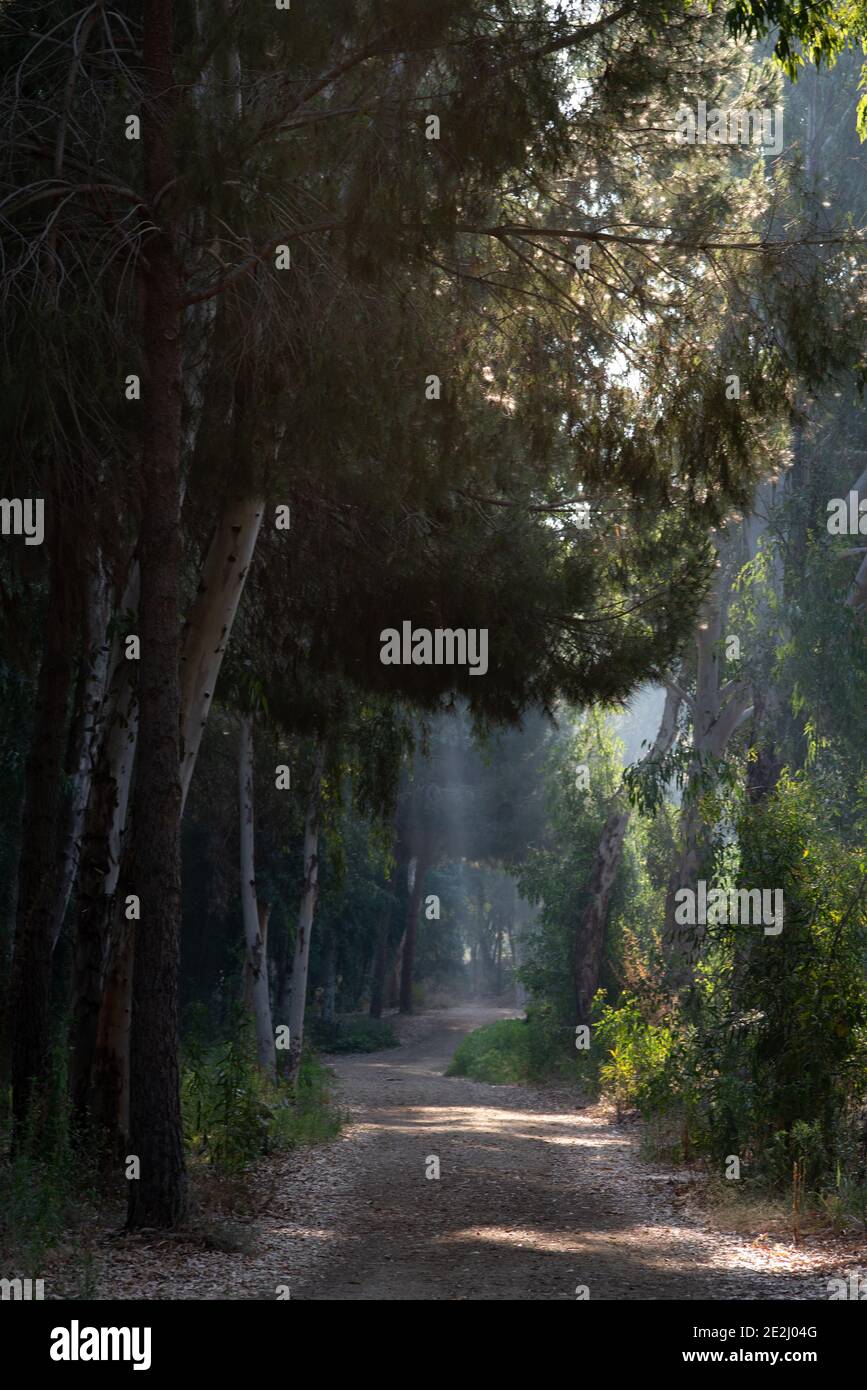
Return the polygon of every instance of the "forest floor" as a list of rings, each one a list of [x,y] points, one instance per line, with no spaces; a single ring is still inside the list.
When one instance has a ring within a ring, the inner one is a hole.
[[[401,1048],[332,1059],[348,1121],[339,1139],[261,1161],[250,1177],[262,1205],[233,1248],[205,1248],[200,1241],[140,1235],[101,1240],[95,1297],[345,1300],[573,1300],[585,1285],[592,1300],[747,1300],[828,1298],[828,1278],[858,1265],[852,1243],[793,1243],[791,1236],[716,1230],[700,1207],[685,1209],[686,1174],[640,1158],[638,1126],[618,1122],[609,1106],[581,1104],[571,1089],[487,1084],[443,1075],[457,1044],[468,1031],[512,1011],[467,1005],[400,1020]],[[439,1159],[440,1178],[426,1178],[432,1156]]]

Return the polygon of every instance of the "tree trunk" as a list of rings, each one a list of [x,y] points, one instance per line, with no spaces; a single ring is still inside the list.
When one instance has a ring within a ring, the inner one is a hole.
[[[99,888],[99,879],[108,864],[119,870],[120,847],[126,826],[127,801],[137,734],[137,710],[134,697],[128,708],[118,716],[118,727],[129,735],[122,768],[114,773],[117,748],[105,763],[118,787],[109,843],[104,831],[85,830],[85,846],[90,845],[91,871],[79,923],[84,959],[79,962],[76,1013],[80,1015],[74,1028],[80,1065],[73,1054],[73,1069],[82,1073],[75,1088],[82,1100],[78,1107],[80,1114],[87,1099],[89,1071],[100,1037],[98,1074],[109,1088],[104,1096],[92,1095],[93,1108],[106,1128],[117,1136],[124,1132],[129,1078],[118,1081],[119,1071],[128,1069],[129,1041],[123,1030],[130,1017],[128,989],[131,976],[133,943],[125,927],[111,947],[108,940],[112,906],[107,897],[115,887]],[[182,810],[189,788],[214,687],[243,588],[261,519],[261,502],[233,501],[220,514],[185,632],[183,648],[185,686],[182,701]],[[211,302],[188,309],[186,345],[194,344],[182,377],[187,406],[184,442],[188,455],[192,455],[203,406],[203,344],[214,316],[215,303]],[[99,979],[92,962],[99,957],[103,977],[109,948],[113,964],[109,964],[105,1020],[97,1022],[101,1006]],[[136,560],[122,605],[123,611],[139,609],[139,567]],[[92,820],[106,826],[105,806],[110,800],[103,792]]]
[[[185,627],[183,646],[181,712],[182,751],[181,774],[181,811],[186,801],[216,683],[251,562],[262,519],[263,502],[250,498],[231,501],[220,515],[202,572],[198,592]],[[85,831],[85,843],[90,840],[91,865],[90,884],[79,924],[83,952],[76,998],[81,999],[80,1018],[74,1027],[80,1066],[73,1057],[73,1069],[83,1073],[73,1088],[81,1099],[77,1107],[81,1114],[87,1097],[89,1073],[99,1031],[99,1073],[109,1088],[106,1096],[92,1100],[107,1129],[122,1132],[127,1082],[117,1083],[118,1070],[128,1057],[128,1038],[122,1035],[123,1019],[129,1020],[129,1007],[119,1009],[115,991],[130,979],[132,944],[127,935],[118,945],[120,957],[104,1023],[97,1023],[101,1003],[92,962],[98,956],[104,963],[111,907],[104,895],[98,897],[98,873],[94,868],[116,860],[115,852],[108,854],[105,839],[91,831]],[[129,743],[124,772],[116,779],[127,793],[135,752],[137,710],[133,702],[129,715]],[[126,796],[118,795],[111,837],[119,846],[126,824]],[[191,418],[201,412],[201,404],[195,372],[188,369],[184,380],[189,396],[193,379]],[[122,608],[138,608],[138,568],[135,564],[135,597]],[[112,1096],[120,1105],[111,1123]],[[94,814],[105,821],[104,806]]]
[[[395,947],[388,978],[388,984],[386,993],[387,1007],[394,1008],[399,1007],[402,963],[406,934],[405,926]]]
[[[108,622],[108,596],[106,580],[100,561],[98,567],[89,577],[85,613],[83,650],[81,658],[81,683],[71,744],[70,772],[73,780],[73,791],[62,834],[61,867],[52,919],[52,948],[57,945],[78,871],[81,847],[99,741],[99,718],[106,687],[109,653],[106,631]]]
[[[388,952],[391,918],[391,906],[382,911],[378,929],[374,960],[369,1013],[370,1017],[377,1019],[381,1018],[384,1002],[388,957]]]
[[[104,911],[107,917],[106,935],[110,943],[109,959],[105,970],[96,1018],[97,1022],[87,1096],[86,1117],[99,1137],[105,1154],[111,1159],[121,1156],[129,1139],[130,1123],[129,1062],[134,950],[136,922],[127,919],[120,900],[104,899]]]
[[[222,662],[249,570],[263,516],[264,504],[258,498],[232,502],[219,518],[202,573],[197,594],[185,630],[182,658],[181,718],[182,759],[181,768],[181,807],[183,811]]]
[[[0,879],[0,1086],[4,1095],[8,1095],[11,1079],[11,997],[10,982],[15,920],[18,897],[18,881],[21,835],[21,808],[20,799],[10,826],[10,836],[4,857],[6,871]]]
[[[119,982],[130,978],[131,956],[121,965],[119,977],[108,983],[115,971],[117,954],[129,948],[112,939],[112,921],[118,922],[114,901],[120,873],[123,838],[133,773],[138,730],[138,714],[135,663],[125,659],[121,650],[112,666],[113,674],[102,731],[102,743],[91,785],[91,793],[80,850],[76,944],[73,968],[73,1002],[71,1089],[74,1112],[82,1124],[89,1110],[111,1134],[125,1132],[117,1104],[116,1066],[105,1053],[116,1049],[118,1011],[116,998]],[[107,1095],[99,1096],[100,1079],[109,1081]],[[126,1038],[118,1042],[124,1059],[129,1054]],[[109,1016],[103,1021],[99,1018],[103,1006]],[[129,1016],[128,997],[124,1018]],[[138,604],[137,571],[135,600]],[[126,1094],[126,1080],[121,1089]]]
[[[243,919],[246,945],[245,968],[246,991],[255,1022],[259,1068],[271,1077],[276,1077],[276,1057],[275,1034],[272,1026],[267,965],[267,947],[258,906],[255,877],[253,741],[253,718],[245,715],[240,720],[239,754],[240,856],[240,881]]]
[[[10,1031],[11,1035],[12,1109],[16,1130],[23,1124],[31,1099],[44,1088],[48,1075],[50,1047],[50,996],[53,910],[59,866],[57,856],[62,777],[66,740],[67,707],[72,679],[72,658],[69,637],[68,595],[72,587],[55,521],[53,527],[43,655],[38,680],[32,738],[25,768],[17,920],[11,971]]]
[[[374,960],[371,993],[370,1014],[371,1018],[380,1018],[384,1007],[388,969],[389,944],[395,904],[393,895],[395,884],[400,878],[402,867],[402,847],[399,841],[394,850],[394,859],[391,871],[386,881],[385,888],[389,896],[389,902],[383,909],[379,925]]]
[[[171,192],[159,203],[159,228],[147,242],[144,287],[145,424],[142,459],[143,493],[141,549],[139,752],[132,816],[133,858],[130,886],[140,899],[141,917],[136,933],[130,1042],[130,1144],[141,1163],[141,1178],[129,1182],[128,1227],[171,1228],[183,1220],[187,1207],[179,1089],[178,1024],[178,977],[181,917],[179,732],[180,718],[179,648],[181,551],[180,537],[181,353],[181,284],[170,217]],[[144,143],[146,195],[151,206],[174,183],[176,171],[171,148],[175,93],[173,66],[172,0],[145,0],[143,50],[146,77]]]
[[[411,861],[414,865],[407,907],[406,927],[403,945],[399,1006],[400,1014],[411,1014],[413,1005],[413,979],[418,920],[425,879],[429,865],[429,852],[425,846],[415,860]]]
[[[274,1018],[275,1025],[288,1025],[291,1003],[291,969],[288,942],[283,941],[275,963]]]
[[[338,939],[336,929],[332,926],[329,930],[327,938],[325,956],[325,977],[324,981],[322,1018],[325,1023],[333,1024],[336,1017],[337,967]]]
[[[127,1064],[129,1044],[122,1030],[130,1015],[128,998],[124,1008],[119,1001],[131,978],[132,944],[126,931],[118,943],[116,969],[109,968],[105,1020],[98,1023],[112,909],[110,899],[116,888],[138,732],[138,709],[131,662],[126,661],[121,643],[112,663],[114,695],[105,721],[107,741],[94,782],[81,853],[73,1067],[73,1097],[80,1118],[88,1104],[109,1134],[123,1133],[128,1082],[118,1082],[119,1069]],[[182,768],[182,807],[191,782],[214,687],[237,610],[261,522],[262,503],[249,501],[232,503],[220,517],[202,573],[199,588],[187,625],[184,643],[182,727],[186,731]],[[140,571],[136,561],[121,606],[124,611],[139,609]],[[91,1085],[91,1065],[98,1048],[98,1076]],[[103,1084],[108,1088],[104,1097],[96,1096],[96,1089]]]
[[[265,961],[268,973],[269,983],[272,982],[274,973],[273,962],[268,959],[268,929],[271,912],[271,904],[257,896],[257,908],[258,930],[261,943],[262,954]],[[244,998],[245,1006],[252,1014],[253,1008],[253,1002],[252,979],[250,973],[245,970],[245,981]]]
[[[289,1080],[295,1085],[300,1069],[305,1013],[311,934],[318,892],[318,843],[321,788],[325,754],[324,742],[320,739],[316,748],[305,822],[304,845],[304,884],[300,906],[292,972],[290,1012]]]
[[[588,888],[589,901],[582,914],[576,936],[575,973],[576,1016],[578,1024],[590,1024],[591,1005],[598,988],[611,895],[615,884],[630,814],[628,810],[616,807],[608,816],[601,835]]]
[[[679,830],[680,851],[667,890],[664,932],[664,946],[669,965],[669,981],[674,986],[688,984],[705,934],[704,925],[682,926],[675,921],[675,895],[680,888],[695,888],[701,857],[701,813],[695,796],[702,777],[713,776],[713,765],[723,754],[733,734],[752,714],[748,686],[737,682],[720,683],[720,666],[723,617],[723,596],[727,589],[725,568],[720,563],[714,586],[704,605],[695,636],[697,660],[695,697],[685,696],[692,715],[692,757],[685,790]]]
[[[513,880],[510,944],[515,981],[515,1007],[525,1011],[527,999],[526,987],[520,977],[519,972],[523,964],[524,929],[526,925],[524,918],[524,913],[521,909],[521,900],[517,882]]]

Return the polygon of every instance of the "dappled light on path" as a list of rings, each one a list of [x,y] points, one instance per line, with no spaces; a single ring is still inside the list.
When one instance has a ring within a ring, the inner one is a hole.
[[[573,1090],[484,1084],[444,1074],[458,1041],[469,1030],[506,1012],[475,1007],[442,1011],[410,1020],[408,1044],[385,1053],[333,1059],[349,1121],[337,1140],[265,1159],[253,1174],[262,1205],[251,1225],[238,1233],[238,1250],[192,1248],[159,1238],[113,1241],[97,1297],[275,1298],[278,1287],[290,1288],[292,1300],[559,1300],[580,1298],[625,1300],[796,1299],[828,1296],[809,1254],[700,1228],[673,1209],[671,1193],[679,1177],[637,1157],[635,1133],[604,1107],[590,1106]],[[436,1158],[439,1177],[428,1177]]]
[[[674,1214],[666,1193],[673,1177],[639,1161],[632,1132],[601,1107],[591,1107],[572,1089],[490,1085],[443,1074],[462,1033],[496,1016],[494,1011],[462,1009],[429,1016],[429,1032],[401,1049],[375,1056],[340,1058],[335,1063],[354,1121],[334,1149],[352,1156],[351,1188],[340,1220],[341,1236],[298,1297],[318,1299],[566,1299],[586,1284],[593,1299],[766,1299],[810,1296],[803,1276],[773,1269],[763,1252],[735,1238],[696,1229]],[[427,1176],[434,1159],[440,1176]]]

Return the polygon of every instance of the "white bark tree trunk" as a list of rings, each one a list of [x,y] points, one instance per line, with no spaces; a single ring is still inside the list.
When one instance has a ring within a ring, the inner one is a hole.
[[[260,529],[264,503],[248,499],[228,506],[218,521],[184,636],[181,701],[182,755],[182,807],[188,791],[218,675]],[[116,639],[112,654],[110,683],[99,724],[106,743],[103,758],[109,785],[103,789],[103,805],[108,801],[110,819],[103,847],[85,843],[85,854],[92,852],[100,863],[100,895],[105,903],[104,916],[110,912],[109,902],[117,890],[137,743],[138,708],[132,668],[125,658],[122,639]],[[111,932],[104,944],[102,967],[102,1002],[96,1040],[97,1073],[93,1091],[100,1090],[99,1073],[125,1074],[130,1010],[132,928],[114,911]],[[133,563],[121,611],[137,611],[140,580],[138,562]],[[118,1079],[112,1086],[121,1093],[121,1126],[126,1106],[126,1081]]]
[[[183,641],[181,680],[181,735],[182,739],[181,782],[182,812],[184,807],[217,680],[251,563],[264,512],[264,502],[257,498],[234,502],[226,508],[220,518],[208,552],[198,590],[186,627]]]
[[[116,1078],[125,1065],[126,1041],[121,1035],[128,1026],[131,973],[128,937],[132,929],[112,902],[119,883],[123,839],[137,745],[138,719],[135,663],[126,659],[122,634],[115,634],[109,659],[109,678],[95,730],[89,800],[77,851],[78,883],[74,978],[74,1043],[70,1081],[77,1115],[83,1120],[89,1108],[98,1123],[112,1129],[112,1096],[121,1096],[125,1084]],[[121,614],[137,610],[140,578],[138,564],[134,560],[120,607]],[[114,1108],[115,1119],[124,1109],[125,1100]]]
[[[275,1035],[272,1025],[268,978],[266,937],[263,933],[255,881],[253,750],[253,719],[246,714],[240,720],[239,754],[240,869],[241,899],[246,946],[245,967],[246,988],[255,1022],[259,1068],[271,1077],[276,1077],[276,1056]]]

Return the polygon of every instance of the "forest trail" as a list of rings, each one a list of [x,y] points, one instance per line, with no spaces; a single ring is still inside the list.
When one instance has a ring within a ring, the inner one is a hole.
[[[328,1150],[332,1181],[342,1190],[336,1222],[303,1285],[292,1285],[292,1298],[323,1300],[555,1300],[576,1298],[576,1286],[588,1285],[590,1299],[653,1300],[827,1298],[826,1283],[791,1249],[760,1247],[740,1238],[698,1229],[672,1210],[670,1195],[678,1175],[639,1160],[633,1130],[616,1125],[606,1108],[578,1105],[571,1091],[484,1084],[443,1074],[460,1039],[470,1030],[512,1012],[468,1006],[432,1013],[411,1021],[409,1040],[397,1050],[333,1060],[352,1122]],[[439,1157],[440,1178],[427,1179],[424,1172],[429,1156]]]
[[[213,1222],[213,1240],[154,1233],[121,1234],[107,1225],[96,1241],[96,1298],[275,1300],[570,1300],[586,1284],[591,1300],[712,1300],[828,1299],[829,1258],[785,1239],[752,1239],[708,1230],[675,1208],[676,1193],[685,1187],[685,1173],[641,1160],[636,1126],[617,1124],[609,1106],[584,1106],[569,1088],[492,1085],[443,1075],[460,1039],[478,1025],[515,1015],[509,1010],[467,1006],[395,1020],[403,1045],[383,1052],[331,1058],[348,1121],[338,1139],[266,1157],[242,1179],[256,1211],[247,1222]],[[440,1179],[425,1178],[430,1155],[440,1158]]]

